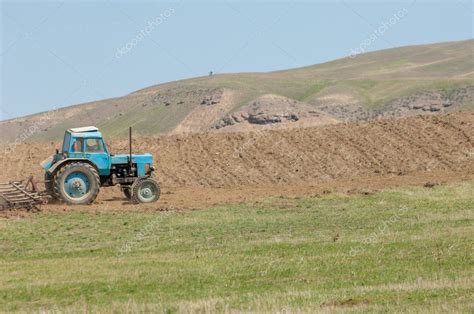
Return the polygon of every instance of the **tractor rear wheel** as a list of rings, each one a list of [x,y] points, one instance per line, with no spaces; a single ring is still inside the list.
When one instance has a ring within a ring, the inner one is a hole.
[[[160,197],[160,188],[158,183],[155,179],[151,178],[146,178],[144,179],[139,179],[135,181],[132,185],[132,201],[136,203],[147,203],[156,202]]]
[[[59,199],[69,204],[90,204],[95,200],[99,192],[100,186],[100,178],[98,173],[94,167],[88,163],[78,162],[73,162],[65,165],[58,171],[54,177],[54,191],[59,197]]]
[[[44,176],[45,185],[45,189],[47,193],[51,196],[53,200],[58,200],[59,198],[55,191],[53,187],[54,185],[54,179],[52,175],[48,172],[46,172]]]

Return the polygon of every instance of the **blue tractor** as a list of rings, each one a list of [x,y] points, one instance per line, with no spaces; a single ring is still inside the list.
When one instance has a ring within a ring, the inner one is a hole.
[[[45,184],[47,192],[55,199],[70,204],[90,204],[95,200],[99,192],[100,187],[119,185],[126,197],[135,203],[148,203],[157,201],[160,196],[160,188],[158,182],[151,176],[154,170],[153,163],[153,156],[149,154],[132,154],[132,142],[131,127],[129,133],[129,154],[120,154],[116,155],[110,154],[102,135],[96,127],[69,128],[65,133],[61,151],[57,150],[55,154],[42,162],[42,166],[45,171]]]

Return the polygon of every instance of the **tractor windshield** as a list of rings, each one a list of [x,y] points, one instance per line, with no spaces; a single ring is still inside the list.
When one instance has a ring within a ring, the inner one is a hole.
[[[86,139],[86,152],[95,153],[103,153],[105,152],[104,148],[102,144],[102,140],[94,138],[88,138],[90,139]]]

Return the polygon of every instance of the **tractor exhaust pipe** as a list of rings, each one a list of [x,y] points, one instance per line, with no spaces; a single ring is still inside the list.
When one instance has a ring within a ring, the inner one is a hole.
[[[129,165],[131,171],[133,166],[132,157],[132,128],[130,125],[129,130]]]

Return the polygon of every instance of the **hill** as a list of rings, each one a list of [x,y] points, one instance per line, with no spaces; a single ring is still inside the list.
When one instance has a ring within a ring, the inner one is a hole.
[[[276,126],[285,128],[334,123],[342,121],[359,121],[388,116],[404,116],[459,111],[472,111],[474,107],[474,40],[403,47],[362,54],[312,66],[282,71],[263,73],[222,74],[179,81],[153,86],[120,97],[67,107],[48,113],[42,113],[0,122],[1,141],[29,141],[33,139],[44,139],[49,140],[61,138],[65,128],[93,124],[99,127],[110,137],[126,135],[128,125],[133,126],[136,132],[146,135],[210,131],[245,131]]]

